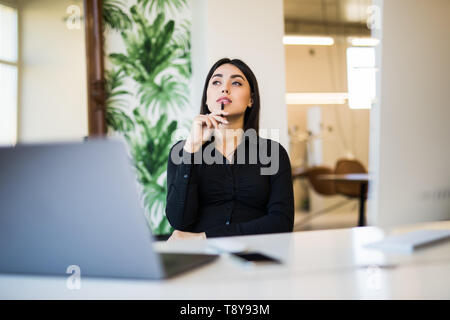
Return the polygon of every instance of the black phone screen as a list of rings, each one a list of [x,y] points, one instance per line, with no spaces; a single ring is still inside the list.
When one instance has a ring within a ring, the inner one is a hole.
[[[248,252],[244,253],[234,253],[234,255],[248,262],[261,263],[269,263],[267,262],[276,263],[281,263],[280,261],[276,259],[257,252]]]

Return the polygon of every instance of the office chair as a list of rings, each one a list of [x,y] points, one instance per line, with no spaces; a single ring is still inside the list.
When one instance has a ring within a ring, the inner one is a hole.
[[[324,166],[314,166],[316,167],[309,168],[307,172],[307,177],[310,184],[313,188],[315,192],[321,195],[328,196],[335,195],[336,193],[335,185],[334,181],[320,180],[316,177],[320,176],[318,175],[333,174],[333,170],[331,168]]]
[[[334,173],[337,174],[343,174],[364,173],[368,173],[363,164],[357,160],[345,159],[341,159],[336,162]],[[359,184],[340,182],[335,182],[335,187],[336,193],[338,193],[351,198],[360,198],[360,188]],[[365,195],[367,197],[367,190]]]
[[[308,168],[294,168],[292,172],[292,179],[302,178],[306,178],[316,193],[327,196],[336,194],[334,183],[333,181],[320,180],[316,178],[320,175],[329,174],[334,174],[333,169],[325,166],[315,166]]]

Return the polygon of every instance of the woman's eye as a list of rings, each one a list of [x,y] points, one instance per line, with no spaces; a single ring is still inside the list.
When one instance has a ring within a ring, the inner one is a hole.
[[[242,84],[240,82],[236,81],[232,83],[233,85],[242,86]],[[220,81],[216,80],[212,82],[212,85],[217,85],[221,83]]]

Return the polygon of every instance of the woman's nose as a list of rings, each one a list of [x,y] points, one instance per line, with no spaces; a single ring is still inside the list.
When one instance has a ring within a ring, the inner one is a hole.
[[[228,95],[229,91],[228,89],[224,89],[223,88],[222,93],[227,93]]]

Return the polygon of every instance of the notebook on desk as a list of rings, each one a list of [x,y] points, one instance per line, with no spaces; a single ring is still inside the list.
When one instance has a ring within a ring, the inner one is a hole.
[[[218,255],[196,254],[159,254],[152,249],[153,238],[140,204],[135,177],[123,143],[109,140],[94,140],[89,142],[36,145],[24,145],[0,149],[0,273],[17,273],[59,275],[66,275],[72,266],[78,266],[81,276],[163,279],[213,261]]]
[[[373,249],[377,249],[383,251],[397,253],[412,253],[416,249],[433,244],[440,241],[450,238],[450,230],[419,230],[417,231],[409,232],[402,234],[389,236],[382,240],[372,243],[365,245],[366,248]]]

